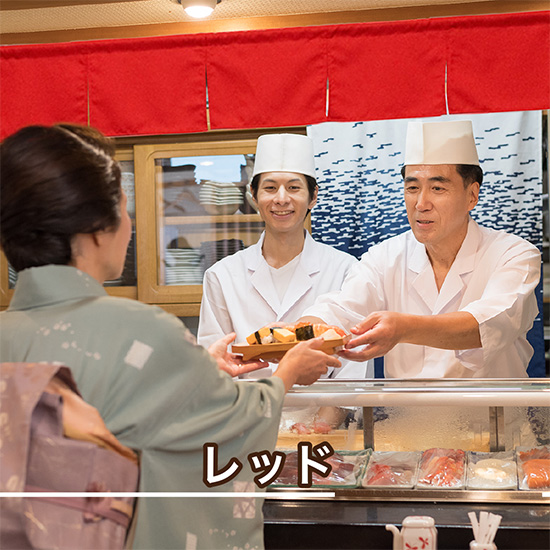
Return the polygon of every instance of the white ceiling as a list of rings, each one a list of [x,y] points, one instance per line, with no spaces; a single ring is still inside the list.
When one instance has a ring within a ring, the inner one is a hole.
[[[189,22],[194,21],[183,10],[176,0],[138,0],[134,1],[98,0],[58,0],[57,4],[77,4],[75,5],[56,6],[56,0],[44,0],[42,5],[48,6],[29,9],[20,9],[26,6],[41,5],[35,1],[23,0],[0,0],[0,34],[94,28]],[[326,12],[334,12],[376,9],[484,2],[490,0],[222,0],[209,20],[221,20],[271,16],[298,15]]]

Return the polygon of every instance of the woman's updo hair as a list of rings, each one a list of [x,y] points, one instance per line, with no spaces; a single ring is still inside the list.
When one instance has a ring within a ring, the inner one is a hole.
[[[72,258],[72,240],[75,235],[118,228],[121,218],[119,204],[121,196],[121,174],[119,165],[114,159],[115,150],[111,141],[95,129],[73,124],[58,124],[53,126],[28,126],[7,137],[0,146],[0,242],[8,261],[16,271],[49,264],[70,265]]]

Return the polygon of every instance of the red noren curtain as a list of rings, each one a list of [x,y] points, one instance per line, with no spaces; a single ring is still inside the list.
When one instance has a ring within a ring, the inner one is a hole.
[[[448,83],[448,100],[450,113],[494,112],[544,109],[550,107],[550,11],[519,14],[501,15],[471,18],[463,17],[446,20],[449,26]]]
[[[327,68],[323,27],[301,28],[216,34],[208,35],[207,75],[211,129],[224,128],[244,128],[304,125],[326,120],[326,90]]]
[[[40,46],[7,46],[0,48],[0,137],[3,138],[24,126],[34,124],[49,125],[58,122],[72,122],[87,124],[87,104],[86,57],[78,46],[63,44]]]
[[[540,12],[271,30],[32,46],[4,46],[0,48],[0,132],[3,137],[26,124],[64,122],[88,123],[113,136],[205,132],[207,79],[211,129],[277,127],[312,124],[325,121],[345,121],[434,116],[444,114],[446,98],[450,113],[513,111],[550,108],[550,11]],[[445,69],[447,73],[447,98],[445,92]],[[327,79],[329,87],[327,116]]]
[[[430,20],[416,20],[391,23],[357,24],[332,27],[332,34],[329,44],[329,119],[335,121],[376,120],[395,118],[406,118],[441,115],[445,113],[445,47],[441,29]]]
[[[90,124],[108,135],[126,135],[187,133],[207,131],[205,68],[205,35],[159,38],[152,40],[116,40],[96,43],[90,51],[89,58]]]

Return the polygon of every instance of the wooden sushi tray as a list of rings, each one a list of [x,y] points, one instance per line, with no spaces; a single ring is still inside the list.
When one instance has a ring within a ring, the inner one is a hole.
[[[244,361],[255,359],[270,360],[280,359],[284,356],[286,352],[300,342],[290,342],[288,343],[252,344],[236,344],[231,347],[233,353],[242,355]],[[351,335],[347,335],[337,339],[325,340],[320,349],[326,353],[331,355],[337,352],[338,348],[342,347],[351,339]]]

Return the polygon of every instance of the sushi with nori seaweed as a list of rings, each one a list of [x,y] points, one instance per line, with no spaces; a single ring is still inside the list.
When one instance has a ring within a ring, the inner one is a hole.
[[[273,329],[268,327],[264,327],[253,333],[247,337],[247,342],[250,344],[262,344],[269,343],[273,341],[272,334]]]
[[[296,339],[299,341],[309,340],[315,337],[313,326],[310,324],[306,324],[301,326],[297,326],[295,330]]]

